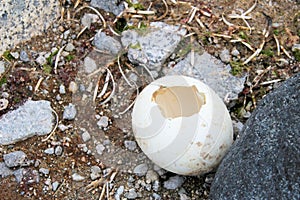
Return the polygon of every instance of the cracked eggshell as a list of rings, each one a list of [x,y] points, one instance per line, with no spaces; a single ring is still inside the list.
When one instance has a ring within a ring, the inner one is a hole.
[[[200,81],[189,77],[175,75],[177,76],[166,76],[156,80],[147,86],[138,96],[135,103],[132,114],[132,125],[134,134],[137,142],[145,154],[157,165],[169,171],[183,175],[197,175],[209,172],[217,166],[233,142],[233,131],[231,119],[227,109],[223,102],[213,90]]]

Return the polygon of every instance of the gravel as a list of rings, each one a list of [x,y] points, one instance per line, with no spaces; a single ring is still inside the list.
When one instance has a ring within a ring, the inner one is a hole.
[[[184,182],[184,178],[181,176],[176,175],[176,176],[171,177],[166,181],[164,181],[163,186],[165,188],[170,190],[174,190],[179,188]]]
[[[124,142],[125,148],[126,148],[131,151],[134,151],[137,147],[137,145],[135,141],[133,141],[125,140]]]
[[[63,151],[63,147],[61,146],[56,146],[55,149],[55,155],[60,156],[62,155]]]
[[[27,62],[31,60],[29,58],[27,52],[22,50],[20,53],[20,60],[24,62]]]
[[[74,120],[77,113],[77,111],[74,104],[70,103],[69,104],[69,105],[64,107],[63,118],[63,119],[70,120]]]
[[[54,148],[52,147],[50,148],[46,148],[48,149],[44,150],[44,153],[51,155],[54,154]]]
[[[80,175],[76,173],[75,173],[73,174],[72,175],[72,180],[74,181],[78,181],[79,182],[84,180],[85,178],[85,177]]]
[[[3,155],[3,159],[7,167],[13,167],[22,166],[22,165],[26,160],[27,159],[27,155],[22,151],[16,151],[6,154]]]
[[[93,59],[89,57],[85,57],[84,62],[84,71],[88,74],[92,73],[93,72],[98,68],[96,63],[94,59],[93,61]]]
[[[49,169],[45,168],[41,168],[40,167],[39,172],[45,175],[48,175],[50,171]]]
[[[133,173],[137,175],[138,176],[145,176],[147,172],[149,167],[148,166],[148,165],[144,163],[139,165],[138,165],[134,168]]]

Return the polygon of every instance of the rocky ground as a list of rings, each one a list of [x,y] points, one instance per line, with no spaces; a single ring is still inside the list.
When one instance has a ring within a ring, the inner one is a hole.
[[[130,108],[137,94],[152,80],[167,74],[184,74],[196,77],[206,82],[223,98],[227,105],[235,125],[235,138],[260,100],[283,81],[299,72],[300,48],[300,24],[299,1],[286,0],[240,1],[231,0],[227,1],[133,1],[125,6],[123,1],[95,1],[60,1],[61,16],[41,35],[15,45],[3,53],[0,62],[0,91],[1,96],[0,109],[0,134],[15,132],[11,137],[0,137],[0,171],[1,199],[173,199],[207,199],[210,192],[210,186],[214,178],[214,172],[197,176],[180,176],[166,171],[153,164],[142,152],[136,144],[131,128]],[[30,135],[17,135],[21,132]]]

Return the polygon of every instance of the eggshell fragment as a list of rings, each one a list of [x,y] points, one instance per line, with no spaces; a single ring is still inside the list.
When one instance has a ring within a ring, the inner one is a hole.
[[[147,86],[140,94],[137,98],[132,113],[132,125],[134,134],[138,144],[146,155],[157,165],[167,170],[178,174],[187,175],[196,175],[206,173],[210,171],[217,166],[229,148],[233,141],[233,134],[232,123],[227,108],[215,92],[206,85],[198,80],[184,76],[166,76],[156,80]]]

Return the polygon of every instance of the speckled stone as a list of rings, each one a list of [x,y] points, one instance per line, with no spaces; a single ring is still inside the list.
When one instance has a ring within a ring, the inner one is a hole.
[[[59,1],[55,0],[50,0],[46,1],[40,0],[5,0],[0,2],[0,47],[0,55],[7,49],[13,48],[17,44],[23,41],[27,40],[36,35],[38,35],[45,31],[49,26],[59,15],[60,8],[59,5]]]
[[[299,168],[300,164],[300,114],[299,110],[300,104],[300,72],[298,74],[286,81],[278,88],[264,98],[249,119],[239,137],[223,160],[218,169],[210,191],[210,199],[215,200],[224,200],[228,199],[232,200],[247,199],[300,199],[300,172]]]

